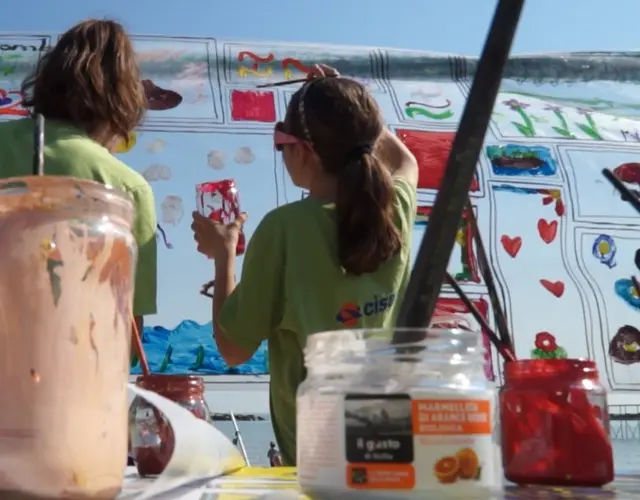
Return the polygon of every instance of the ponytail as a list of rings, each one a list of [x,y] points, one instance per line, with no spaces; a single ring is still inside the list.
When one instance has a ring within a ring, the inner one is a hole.
[[[370,152],[370,148],[359,153],[350,163],[338,172],[336,204],[338,235],[338,255],[341,266],[350,274],[359,275],[376,271],[381,264],[396,255],[401,249],[401,235],[394,222],[393,210],[394,200],[394,191],[390,172]]]

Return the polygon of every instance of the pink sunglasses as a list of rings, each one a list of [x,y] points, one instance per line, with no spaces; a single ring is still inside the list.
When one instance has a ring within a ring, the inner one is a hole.
[[[274,146],[277,151],[282,152],[284,145],[297,144],[301,144],[308,145],[308,143],[294,136],[283,131],[284,127],[283,122],[277,122],[274,131]]]

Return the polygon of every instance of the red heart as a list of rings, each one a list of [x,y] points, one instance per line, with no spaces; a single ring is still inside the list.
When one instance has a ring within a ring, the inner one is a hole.
[[[522,237],[517,237],[511,238],[506,235],[502,235],[500,240],[504,249],[512,258],[516,257],[522,245]]]
[[[559,222],[555,221],[549,222],[542,218],[538,220],[537,226],[539,234],[541,238],[545,243],[549,244],[554,241],[557,233],[558,223]]]
[[[547,290],[555,296],[559,298],[563,295],[565,288],[564,282],[560,281],[553,282],[545,279],[541,279],[540,284]]]

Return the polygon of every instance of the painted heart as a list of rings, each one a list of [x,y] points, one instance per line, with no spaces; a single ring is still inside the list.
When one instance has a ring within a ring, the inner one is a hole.
[[[506,252],[513,258],[515,258],[522,246],[522,237],[516,237],[512,238],[506,235],[502,235],[500,240],[503,247]]]
[[[547,244],[553,242],[557,234],[558,222],[554,220],[550,222],[542,218],[538,220],[537,226],[539,234],[542,240]]]
[[[540,279],[540,283],[544,288],[555,296],[559,298],[563,295],[565,288],[564,282],[560,281],[553,282],[545,279]]]

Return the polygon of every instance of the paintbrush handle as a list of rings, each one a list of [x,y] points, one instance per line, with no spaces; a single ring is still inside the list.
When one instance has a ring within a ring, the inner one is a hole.
[[[448,272],[445,276],[445,280],[456,292],[464,304],[474,317],[481,327],[486,333],[498,351],[506,361],[515,361],[516,359],[511,349],[502,342],[491,328],[486,319],[479,311],[451,275]]]
[[[625,184],[609,169],[602,169],[602,175],[617,189],[624,201],[628,201],[639,214],[640,212],[640,200],[636,194],[629,190]]]

